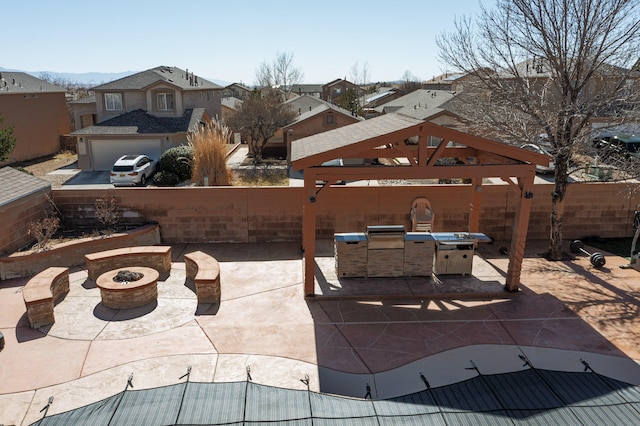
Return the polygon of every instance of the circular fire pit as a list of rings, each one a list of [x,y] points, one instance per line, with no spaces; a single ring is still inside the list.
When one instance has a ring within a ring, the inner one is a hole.
[[[97,288],[100,288],[102,303],[106,307],[114,309],[127,309],[142,306],[152,301],[157,300],[157,281],[160,274],[154,269],[146,267],[129,267],[108,271],[100,275],[96,281]],[[141,274],[143,275],[138,279],[131,281],[119,281],[114,278],[120,274],[134,279]],[[122,274],[121,271],[127,271],[133,274]]]

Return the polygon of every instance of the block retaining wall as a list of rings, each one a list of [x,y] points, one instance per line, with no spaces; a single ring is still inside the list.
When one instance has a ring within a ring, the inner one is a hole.
[[[300,187],[193,187],[189,188],[126,188],[108,189],[99,195],[115,196],[125,217],[158,222],[163,243],[193,242],[257,242],[302,241],[302,210],[304,189]],[[332,238],[335,232],[364,232],[367,225],[403,224],[410,230],[410,208],[414,197],[427,197],[435,213],[433,231],[467,231],[472,187],[468,185],[434,185],[430,186],[340,186],[323,189],[318,195],[315,206],[317,213],[316,238]],[[632,222],[634,211],[640,203],[640,191],[632,192],[628,183],[582,183],[569,185],[565,203],[564,235],[568,240],[595,235],[606,238],[633,236]],[[507,184],[483,185],[480,226],[479,231],[499,240],[510,239],[518,200],[516,192]],[[60,189],[53,191],[56,204],[63,215],[67,226],[82,225],[93,219],[91,206],[95,203],[95,191],[87,190]],[[552,184],[535,185],[528,235],[528,239],[547,239],[549,235]]]

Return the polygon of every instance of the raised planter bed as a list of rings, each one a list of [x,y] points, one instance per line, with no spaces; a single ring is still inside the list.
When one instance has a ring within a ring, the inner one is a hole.
[[[132,246],[156,245],[161,243],[159,224],[150,224],[139,227],[134,230],[118,233],[105,237],[90,237],[66,242],[55,245],[46,251],[38,252],[18,252],[5,256],[0,257],[0,280],[32,276],[52,266],[60,266],[67,267],[85,264],[85,255],[91,253],[107,250]]]

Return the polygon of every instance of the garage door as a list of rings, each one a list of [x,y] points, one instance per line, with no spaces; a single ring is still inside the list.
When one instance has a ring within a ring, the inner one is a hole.
[[[93,170],[111,170],[114,163],[119,157],[129,154],[144,154],[156,160],[158,160],[162,152],[161,145],[161,141],[159,140],[90,140],[90,146]]]

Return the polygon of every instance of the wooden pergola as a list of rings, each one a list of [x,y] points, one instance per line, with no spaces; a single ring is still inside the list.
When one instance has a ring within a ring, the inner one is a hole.
[[[509,255],[509,261],[505,289],[512,292],[518,290],[532,200],[536,165],[549,165],[549,157],[498,142],[479,137],[399,114],[392,113],[294,141],[292,145],[292,169],[304,171],[303,238],[302,245],[304,252],[304,288],[305,298],[315,296],[314,271],[316,228],[316,214],[315,203],[320,190],[340,180],[405,179],[443,179],[462,178],[471,179],[474,190],[470,202],[468,232],[479,232],[482,178],[500,178],[509,184],[519,195]],[[345,159],[382,158],[406,158],[409,165],[385,166],[376,165],[338,166],[321,166],[325,162],[339,158]],[[323,187],[317,188],[316,181],[327,182]]]

